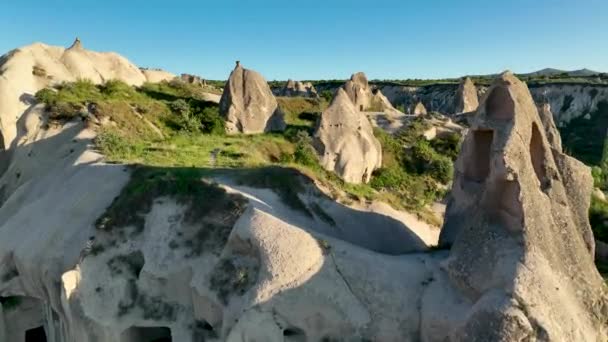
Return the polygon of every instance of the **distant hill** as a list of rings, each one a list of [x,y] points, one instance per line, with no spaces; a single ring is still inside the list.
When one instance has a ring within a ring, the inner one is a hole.
[[[585,77],[592,76],[602,73],[600,72],[587,69],[582,69],[570,71],[563,70],[551,68],[546,68],[544,69],[529,73],[520,74],[518,75],[525,76],[554,76],[562,74],[566,74],[571,77]]]

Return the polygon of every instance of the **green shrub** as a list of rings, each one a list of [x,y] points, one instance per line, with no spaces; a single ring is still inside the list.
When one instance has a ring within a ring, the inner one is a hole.
[[[595,238],[608,243],[608,202],[601,200],[592,195],[591,204],[589,210],[589,218],[590,222]]]
[[[334,94],[332,91],[328,90],[325,90],[321,92],[320,95],[321,98],[325,99],[325,101],[329,103],[333,100]]]

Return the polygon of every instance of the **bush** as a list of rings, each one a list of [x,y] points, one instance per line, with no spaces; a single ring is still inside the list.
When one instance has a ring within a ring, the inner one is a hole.
[[[601,200],[592,195],[591,204],[589,210],[589,218],[590,222],[595,238],[608,243],[608,202]]]
[[[312,145],[312,140],[308,133],[304,131],[297,131],[295,138],[295,142],[294,161],[299,164],[310,167],[316,167],[319,165],[317,155]]]
[[[334,94],[332,91],[328,90],[325,90],[320,93],[320,97],[324,99],[329,103],[333,100]]]

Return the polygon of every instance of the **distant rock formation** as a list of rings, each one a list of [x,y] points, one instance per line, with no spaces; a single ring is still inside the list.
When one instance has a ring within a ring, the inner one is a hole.
[[[606,339],[606,323],[608,319],[608,289],[593,263],[594,241],[587,215],[592,187],[590,169],[578,161],[552,148],[527,86],[510,73],[504,73],[496,80],[478,110],[456,163],[455,179],[440,239],[442,245],[451,245],[450,257],[443,263],[450,282],[473,303],[451,335],[454,340],[503,341],[541,340],[546,341],[597,341]]]
[[[458,88],[455,99],[455,113],[465,113],[472,112],[476,110],[479,104],[477,90],[474,83],[469,77],[464,77],[461,81]]]
[[[321,164],[325,169],[335,172],[346,181],[352,183],[366,183],[370,180],[372,172],[382,166],[382,152],[380,142],[374,137],[372,127],[366,116],[354,106],[348,95],[343,89],[339,89],[329,107],[323,112],[314,136],[314,145],[321,157]]]
[[[316,90],[312,83],[310,82],[292,81],[294,80],[289,79],[284,87],[279,91],[279,96],[285,96],[290,97],[294,96],[311,97],[317,97],[318,95]]]
[[[285,126],[283,114],[278,106],[277,102],[270,89],[267,82],[262,75],[252,70],[243,68],[238,61],[233,71],[232,71],[224,89],[220,103],[220,112],[226,119],[226,132],[230,134],[241,133],[251,134],[264,132],[284,130]]]
[[[427,111],[423,103],[419,101],[420,102],[415,103],[410,110],[410,113],[414,115],[426,115],[427,113]]]
[[[342,87],[352,102],[359,111],[365,111],[371,106],[372,91],[369,85],[366,75],[362,72],[357,72],[351,76],[350,80],[347,81]]]
[[[200,86],[206,86],[207,84],[205,79],[203,79],[199,76],[194,75],[185,73],[180,74],[180,80],[186,83],[195,85]]]
[[[175,79],[176,75],[161,69],[140,68],[144,75],[145,75],[147,82],[154,83],[159,83],[165,81],[171,81]]]

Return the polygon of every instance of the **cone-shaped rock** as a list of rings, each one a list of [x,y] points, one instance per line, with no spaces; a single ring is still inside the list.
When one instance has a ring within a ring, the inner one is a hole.
[[[411,112],[411,114],[418,115],[425,115],[427,114],[427,110],[422,102],[418,102],[412,107]]]
[[[352,102],[359,111],[363,111],[368,109],[371,104],[372,92],[369,86],[368,81],[366,75],[362,72],[357,72],[351,76],[350,80],[347,81],[342,87]]]
[[[466,113],[476,111],[479,105],[479,102],[476,88],[472,80],[468,77],[461,79],[459,87],[456,94],[455,101],[456,101],[455,105],[456,113]]]
[[[335,97],[330,105],[322,114],[314,136],[314,145],[320,155],[322,166],[326,169],[335,172],[346,181],[352,183],[368,182],[374,169],[381,167],[382,152],[380,142],[374,137],[372,127],[367,117],[354,106],[346,92],[342,89],[338,89]]]
[[[489,90],[478,110],[455,166],[455,178],[440,243],[452,245],[449,258],[443,264],[452,284],[474,304],[452,334],[454,341],[605,341],[607,337],[608,305],[607,288],[593,262],[594,242],[587,216],[593,180],[588,167],[552,148],[527,86],[509,72],[500,76]]]
[[[262,75],[252,70],[243,68],[238,61],[235,68],[231,73],[225,87],[220,103],[220,113],[226,118],[226,132],[230,134],[241,133],[251,134],[283,130],[285,125],[283,114],[278,106],[277,102],[270,89],[267,82]]]

